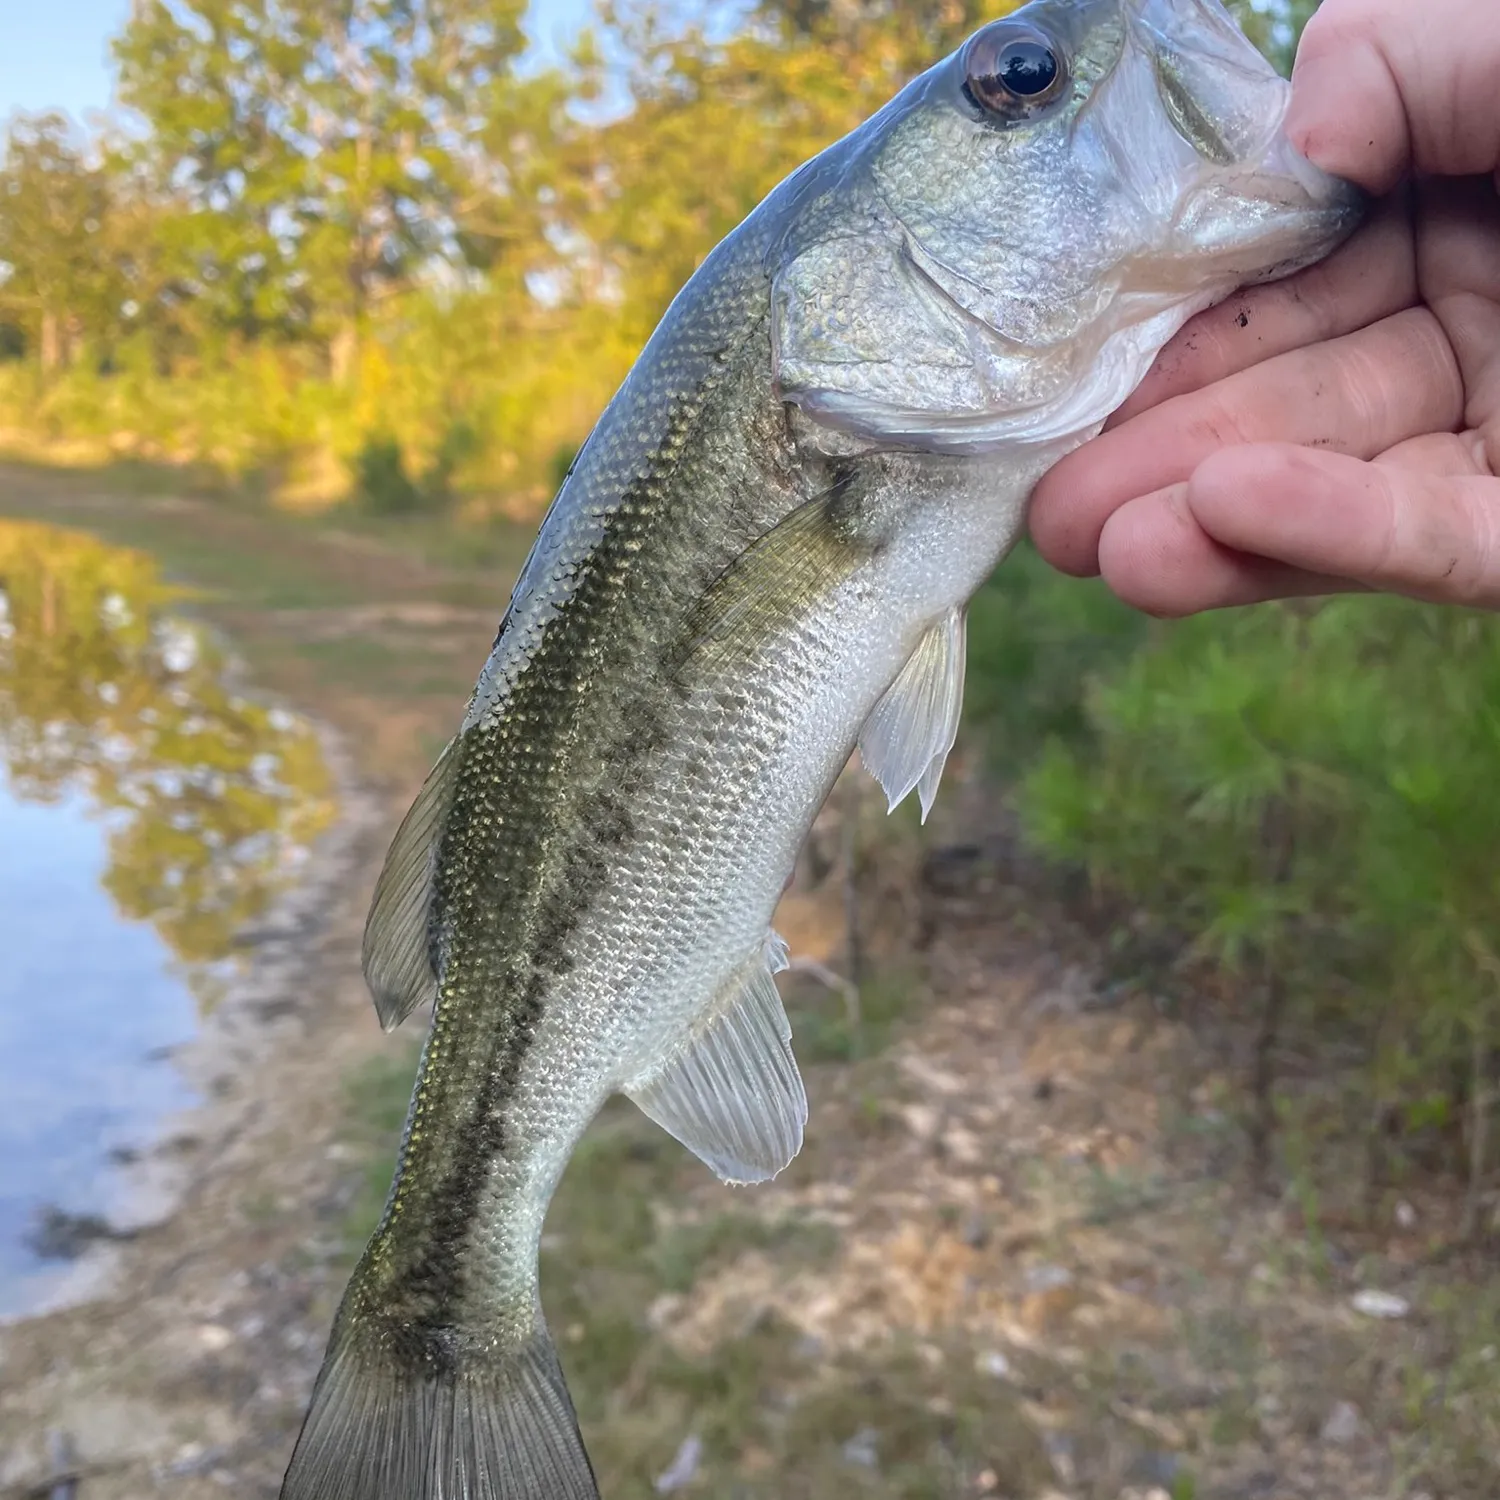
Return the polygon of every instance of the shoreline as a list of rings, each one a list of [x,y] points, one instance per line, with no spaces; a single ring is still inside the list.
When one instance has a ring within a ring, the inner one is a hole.
[[[141,1237],[174,1219],[204,1177],[213,1172],[257,1105],[254,1095],[232,1085],[273,1064],[280,1020],[319,923],[331,915],[350,874],[356,844],[382,822],[383,806],[360,776],[337,730],[297,710],[316,737],[330,780],[335,820],[310,846],[305,867],[237,939],[225,962],[233,966],[213,1007],[200,1015],[195,1035],[173,1047],[167,1059],[198,1098],[194,1104],[159,1117],[147,1138],[113,1169],[106,1200],[90,1213],[103,1227],[75,1257],[40,1264],[30,1280],[50,1286],[40,1300],[15,1313],[0,1313],[0,1331],[114,1295],[130,1281]],[[236,661],[230,678],[243,676]]]

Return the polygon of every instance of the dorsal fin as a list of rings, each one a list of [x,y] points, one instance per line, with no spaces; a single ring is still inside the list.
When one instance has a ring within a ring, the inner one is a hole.
[[[433,888],[433,860],[452,801],[459,760],[454,739],[444,749],[397,832],[377,882],[364,932],[362,962],[364,974],[384,1030],[392,1031],[433,991],[436,979],[431,966],[429,922]]]

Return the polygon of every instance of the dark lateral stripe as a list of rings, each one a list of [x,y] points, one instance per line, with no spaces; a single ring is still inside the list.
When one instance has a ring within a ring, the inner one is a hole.
[[[469,1286],[470,1238],[492,1162],[508,1148],[506,1109],[558,979],[572,964],[570,943],[635,831],[630,811],[636,788],[663,741],[671,697],[678,691],[665,662],[673,621],[705,584],[695,499],[674,489],[686,438],[712,389],[711,383],[680,404],[656,464],[630,487],[606,520],[603,535],[516,682],[501,720],[469,728],[439,865],[433,925],[444,950],[434,1034],[418,1089],[419,1114],[401,1166],[401,1182],[411,1181],[411,1206],[392,1221],[391,1265],[407,1324],[431,1356],[480,1286]]]

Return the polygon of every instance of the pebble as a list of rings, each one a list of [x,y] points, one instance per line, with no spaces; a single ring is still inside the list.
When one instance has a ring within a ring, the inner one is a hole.
[[[1340,1401],[1335,1405],[1323,1425],[1320,1435],[1325,1443],[1344,1445],[1351,1443],[1358,1437],[1362,1424],[1359,1411],[1352,1403]]]
[[[980,1354],[976,1360],[976,1369],[981,1373],[1000,1379],[1009,1379],[1013,1373],[1013,1367],[1005,1354],[999,1351],[988,1351]]]
[[[1029,1268],[1025,1273],[1024,1280],[1027,1291],[1041,1293],[1056,1290],[1071,1284],[1074,1278],[1068,1269],[1058,1265],[1045,1264]]]
[[[696,1476],[703,1452],[702,1440],[695,1434],[689,1434],[683,1441],[669,1466],[654,1482],[654,1488],[660,1494],[668,1494],[687,1487]]]
[[[878,1462],[877,1444],[878,1434],[875,1429],[866,1427],[861,1429],[842,1446],[842,1455],[845,1461],[852,1464],[872,1469],[876,1467]]]
[[[210,1352],[218,1352],[230,1346],[234,1341],[234,1334],[223,1325],[211,1323],[200,1325],[197,1331],[198,1341],[204,1349]]]
[[[1400,1296],[1373,1289],[1363,1289],[1352,1296],[1351,1303],[1355,1310],[1369,1317],[1379,1319],[1397,1319],[1405,1317],[1410,1312],[1410,1303]]]

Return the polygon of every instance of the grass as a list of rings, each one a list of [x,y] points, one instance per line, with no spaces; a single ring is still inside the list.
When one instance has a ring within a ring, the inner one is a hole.
[[[345,1216],[340,1237],[352,1261],[379,1222],[387,1194],[415,1076],[420,1044],[416,1039],[402,1039],[371,1057],[344,1080],[346,1103],[345,1145],[354,1151],[358,1166],[357,1186]]]

